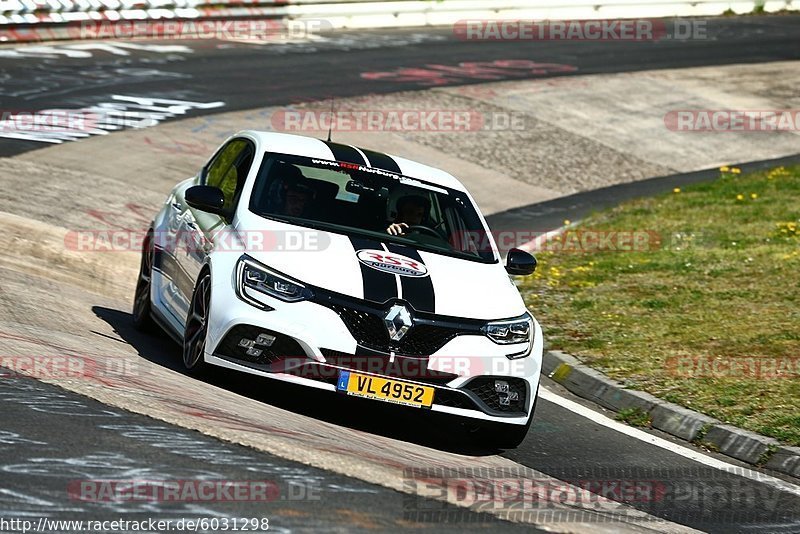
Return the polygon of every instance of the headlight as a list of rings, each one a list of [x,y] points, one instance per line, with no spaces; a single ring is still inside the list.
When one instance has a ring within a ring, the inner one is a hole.
[[[482,329],[483,333],[496,343],[501,344],[509,344],[530,343],[532,340],[533,328],[532,319],[528,313],[518,318],[509,320],[492,322],[485,325]]]
[[[300,282],[291,279],[257,262],[245,254],[240,259],[237,265],[237,294],[243,300],[258,307],[264,308],[268,306],[258,298],[255,292],[268,295],[286,302],[295,302],[308,299],[313,296],[313,292]]]

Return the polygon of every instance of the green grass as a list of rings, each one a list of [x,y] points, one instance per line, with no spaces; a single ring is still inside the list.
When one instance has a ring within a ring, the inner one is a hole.
[[[630,425],[640,427],[651,427],[651,419],[649,413],[640,408],[636,407],[634,408],[629,408],[621,410],[616,417],[617,420],[625,422]]]
[[[523,281],[521,288],[529,308],[542,323],[549,347],[567,351],[630,387],[643,390],[732,424],[800,446],[800,258],[800,166],[746,175],[721,171],[719,179],[662,196],[634,201],[588,217],[570,234],[575,244],[588,231],[648,231],[650,245],[626,252],[563,246],[537,253],[540,265],[536,273]],[[780,376],[758,376],[735,367],[775,363],[785,366]],[[675,362],[719,362],[734,370],[710,372]]]

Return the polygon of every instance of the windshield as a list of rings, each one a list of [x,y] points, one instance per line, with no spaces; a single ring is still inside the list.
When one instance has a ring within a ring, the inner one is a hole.
[[[422,250],[484,262],[496,262],[495,255],[486,237],[487,233],[473,205],[463,192],[435,185],[382,170],[343,162],[276,154],[265,157],[257,177],[250,203],[250,210],[258,215],[345,234],[358,234],[412,246]]]

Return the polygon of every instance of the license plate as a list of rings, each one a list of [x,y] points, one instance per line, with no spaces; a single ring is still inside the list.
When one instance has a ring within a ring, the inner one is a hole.
[[[348,371],[340,371],[337,383],[337,390],[350,395],[410,406],[428,408],[433,404],[434,388],[386,378],[364,375]]]

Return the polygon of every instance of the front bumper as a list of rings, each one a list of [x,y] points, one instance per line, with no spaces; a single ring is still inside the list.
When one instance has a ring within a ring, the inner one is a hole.
[[[468,418],[512,424],[526,424],[535,400],[542,360],[542,331],[534,319],[534,343],[529,355],[512,361],[506,355],[518,353],[524,348],[519,345],[498,345],[483,335],[470,333],[452,336],[430,355],[407,355],[380,351],[358,342],[352,324],[337,307],[309,301],[289,303],[263,296],[271,310],[265,311],[244,302],[235,295],[230,285],[215,282],[212,292],[211,313],[205,359],[209,363],[248,373],[335,392],[339,371],[354,370],[363,374],[393,378],[436,388],[431,410]],[[269,347],[261,345],[249,353],[240,340],[256,340],[260,334],[273,339]],[[512,390],[512,395],[498,389]]]

